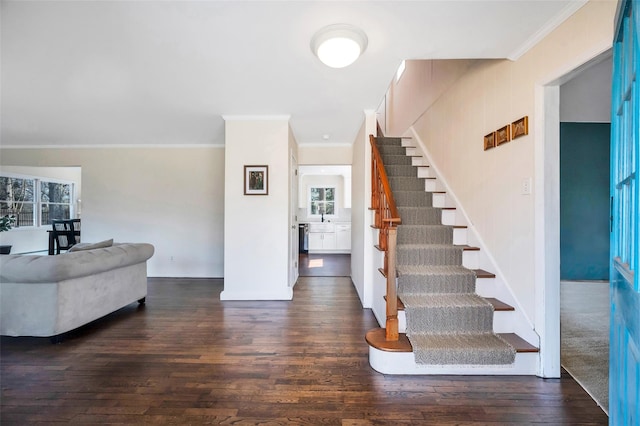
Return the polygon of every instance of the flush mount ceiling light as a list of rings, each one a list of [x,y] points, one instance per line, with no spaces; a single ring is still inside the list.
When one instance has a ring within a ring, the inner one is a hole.
[[[365,33],[360,29],[348,24],[335,24],[323,28],[314,35],[311,41],[311,48],[313,52],[325,65],[335,68],[342,68],[354,63],[365,50],[367,46],[367,38]]]

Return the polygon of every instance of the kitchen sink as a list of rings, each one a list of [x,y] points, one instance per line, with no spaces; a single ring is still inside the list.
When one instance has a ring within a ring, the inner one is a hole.
[[[310,224],[309,222],[309,232],[314,233],[322,233],[333,232],[335,231],[334,224],[332,223],[315,222],[311,222]]]

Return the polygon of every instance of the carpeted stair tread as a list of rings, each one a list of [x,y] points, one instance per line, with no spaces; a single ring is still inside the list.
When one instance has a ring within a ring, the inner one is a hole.
[[[456,265],[432,266],[434,265],[397,265],[398,285],[398,292],[399,296],[413,294],[442,293],[475,293],[476,276],[475,272],[462,266]]]
[[[455,246],[444,244],[398,244],[396,257],[398,265],[414,265],[418,264],[437,265],[461,265],[463,249]]]
[[[412,165],[412,158],[407,156],[403,154],[398,155],[392,154],[385,154],[383,157],[383,161],[385,166],[392,165]]]
[[[383,145],[390,144],[394,145],[395,144],[400,145],[402,140],[402,138],[398,137],[389,137],[381,136],[376,138],[376,141],[377,145]]]
[[[393,177],[388,177],[389,182],[393,193],[403,190],[410,191],[425,191],[425,183],[423,178],[419,178],[414,176],[395,176]]]
[[[383,162],[384,162],[385,157],[389,155],[406,155],[406,149],[403,147],[399,145],[383,145],[378,147],[380,153],[383,158]]]
[[[442,225],[442,209],[434,207],[398,207],[398,211],[400,215],[403,225]]]
[[[417,172],[415,167],[411,165],[385,165],[385,170],[388,176],[398,176],[413,177],[417,177]]]
[[[494,307],[487,300],[473,293],[465,293],[461,294],[451,293],[434,293],[430,294],[403,294],[399,296],[406,308],[425,308],[434,309],[446,307],[458,308],[463,307],[480,307],[488,309],[492,311]]]
[[[399,297],[405,306],[406,324],[406,331],[409,336],[415,333],[480,333],[491,332],[493,328],[493,306],[481,297],[473,294],[440,294],[418,295],[403,295]]]
[[[453,227],[445,225],[401,225],[397,227],[397,238],[398,244],[420,244],[453,244]]]
[[[460,333],[442,334],[417,334],[407,335],[412,345],[416,362],[420,364],[445,365],[497,365],[512,364],[515,359],[515,349],[500,337],[493,333],[484,333],[464,334]]]
[[[397,270],[399,274],[408,275],[436,276],[441,275],[445,275],[464,276],[469,275],[475,277],[476,275],[475,271],[458,265],[398,265]]]
[[[431,193],[423,191],[395,191],[393,194],[395,202],[397,207],[432,207],[433,201],[433,197]]]

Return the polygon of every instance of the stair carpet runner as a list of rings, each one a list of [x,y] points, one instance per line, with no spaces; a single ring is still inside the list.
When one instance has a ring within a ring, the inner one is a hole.
[[[401,219],[397,234],[397,251],[396,256],[398,283],[398,296],[405,306],[406,324],[406,335],[412,345],[416,364],[443,365],[501,365],[514,363],[516,351],[512,346],[493,332],[493,305],[475,293],[476,273],[462,266],[463,247],[453,245],[453,227],[442,225],[441,209],[433,207],[432,193],[426,192],[424,178],[417,178],[417,170],[401,145],[401,138],[379,138],[375,139],[383,160],[390,185]]]

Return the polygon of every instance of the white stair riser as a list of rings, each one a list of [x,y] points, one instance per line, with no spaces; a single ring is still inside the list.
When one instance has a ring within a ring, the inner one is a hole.
[[[441,221],[443,225],[456,225],[456,211],[454,210],[450,210],[446,209],[448,210],[442,210],[442,212]]]
[[[443,225],[458,226],[466,226],[463,216],[458,213],[456,209],[448,208],[443,208],[442,213],[442,217],[441,221]]]
[[[464,250],[463,253],[462,265],[467,268],[470,269],[478,269],[478,251],[476,250]]]
[[[477,278],[476,281],[476,293],[481,296],[486,297],[495,297],[495,278]]]
[[[417,177],[420,178],[434,178],[433,172],[430,167],[426,166],[418,166],[417,169]]]
[[[515,315],[514,311],[494,311],[493,324],[493,329],[495,333],[513,333],[514,331],[512,326]]]
[[[407,156],[417,156],[421,155],[417,148],[413,147],[406,147],[405,151]]]
[[[442,190],[437,180],[438,179],[425,179],[425,191],[430,192],[438,191]]]
[[[446,207],[455,207],[453,206],[448,204],[448,200],[446,194],[444,193],[433,193],[432,196],[433,203],[433,207],[437,207],[441,208]]]
[[[539,360],[539,353],[517,353],[514,364],[503,366],[468,366],[446,365],[442,366],[424,365],[416,364],[414,356],[412,352],[388,352],[379,350],[370,346],[369,351],[369,362],[372,368],[381,373],[385,374],[408,375],[535,375],[537,372],[537,368]]]
[[[467,228],[454,228],[453,233],[453,244],[456,245],[464,245],[468,244],[467,233]]]
[[[415,166],[419,167],[424,166],[428,166],[426,163],[424,158],[422,157],[412,157],[412,165]]]

